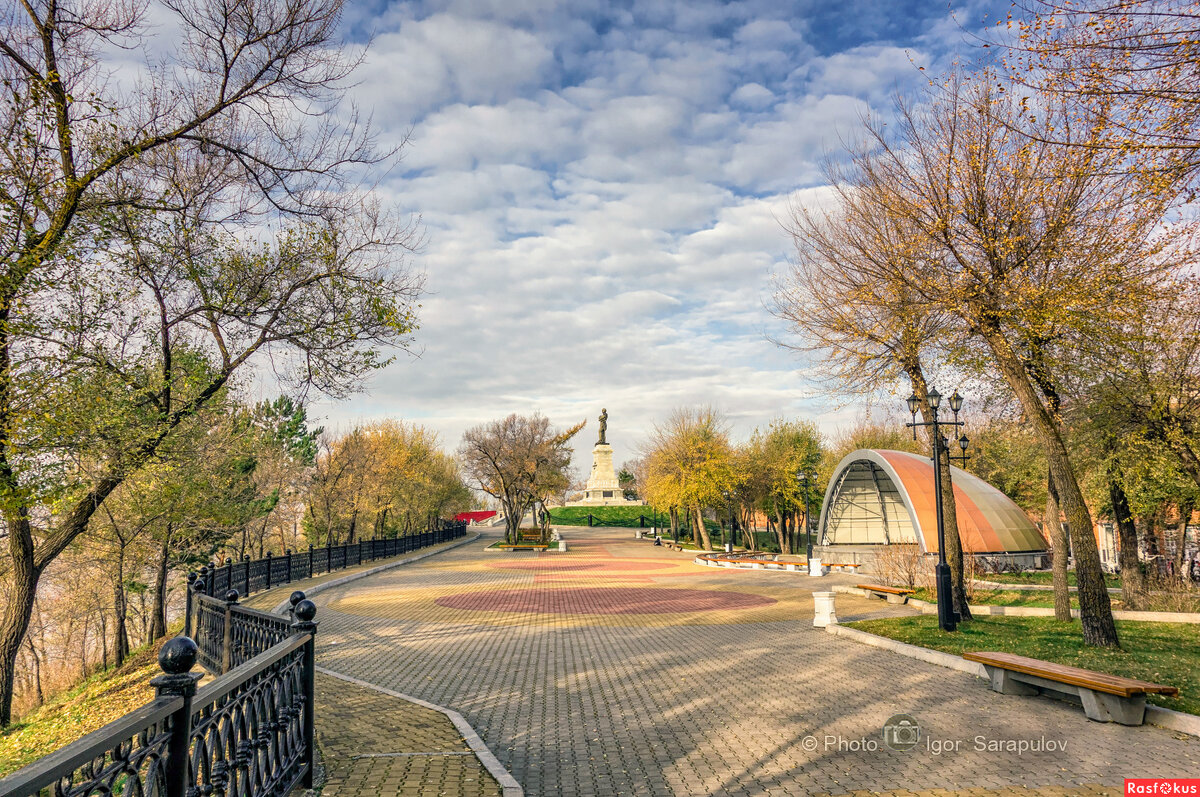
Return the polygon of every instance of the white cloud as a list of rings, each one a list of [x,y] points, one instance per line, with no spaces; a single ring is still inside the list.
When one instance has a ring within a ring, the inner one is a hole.
[[[418,260],[432,293],[423,303],[420,359],[404,358],[374,378],[367,396],[315,409],[339,423],[389,415],[417,420],[437,429],[451,448],[467,426],[515,412],[541,411],[560,425],[590,419],[580,448],[584,470],[600,406],[608,407],[618,462],[632,455],[653,424],[677,405],[713,403],[728,413],[739,436],[783,414],[843,425],[858,412],[812,396],[803,359],[768,342],[786,331],[765,309],[773,273],[785,268],[790,241],[782,226],[793,191],[809,202],[830,201],[820,187],[819,159],[858,129],[863,112],[885,110],[892,83],[913,71],[909,50],[935,61],[945,55],[928,31],[945,25],[939,16],[905,40],[873,41],[868,34],[841,51],[817,55],[812,46],[829,38],[798,15],[790,19],[767,0],[737,4],[676,0],[614,8],[597,0],[563,4],[540,0],[440,0],[430,4],[394,4],[375,20],[381,32],[358,94],[393,131],[414,130],[403,173],[384,184],[386,195],[423,215],[429,242]],[[886,15],[869,23],[892,25]]]

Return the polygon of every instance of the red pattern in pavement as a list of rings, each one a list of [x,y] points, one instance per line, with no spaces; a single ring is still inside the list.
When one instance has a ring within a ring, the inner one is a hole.
[[[436,605],[464,610],[526,613],[604,615],[660,614],[759,608],[775,604],[775,599],[759,595],[726,591],[685,589],[596,587],[571,589],[550,589],[540,588],[473,592],[440,597],[435,600]]]
[[[584,561],[566,562],[540,558],[534,561],[491,563],[491,567],[508,570],[528,570],[544,572],[588,571],[588,573],[614,573],[671,569],[676,567],[676,563],[631,560],[605,561]]]

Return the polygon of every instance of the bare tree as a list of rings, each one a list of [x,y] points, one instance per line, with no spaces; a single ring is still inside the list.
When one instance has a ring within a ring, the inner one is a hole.
[[[0,382],[0,503],[12,571],[0,621],[0,726],[10,721],[14,666],[41,573],[80,533],[113,490],[151,459],[179,425],[221,392],[243,365],[268,359],[296,390],[312,387],[336,394],[355,388],[367,371],[386,362],[379,345],[404,343],[414,326],[413,302],[421,281],[396,268],[398,255],[415,243],[413,228],[388,216],[352,185],[356,169],[389,160],[342,102],[346,79],[357,64],[334,40],[341,0],[266,0],[251,5],[210,0],[163,0],[153,27],[148,3],[137,0],[31,0],[0,11]],[[175,30],[176,38],[132,74],[105,61],[105,54],[154,52],[162,28]],[[63,511],[50,515],[37,509],[51,494]]]
[[[919,231],[862,197],[832,168],[827,171],[840,205],[834,210],[794,205],[789,228],[796,248],[796,265],[777,285],[773,312],[787,321],[801,342],[781,345],[819,354],[824,377],[834,390],[873,397],[902,379],[918,399],[923,421],[932,421],[925,358],[957,332],[953,317],[901,283],[878,281],[877,273],[909,270],[931,253],[921,248]],[[948,452],[940,445],[938,463],[944,513],[946,556],[950,568],[954,610],[965,620],[972,619],[964,582],[963,554]],[[932,427],[925,427],[927,438],[933,449]]]
[[[570,439],[582,429],[586,421],[562,431],[554,429],[547,418],[539,414],[523,416],[514,413],[504,419],[472,427],[464,433],[459,455],[465,474],[483,491],[499,502],[505,514],[507,541],[515,542],[522,517],[532,507],[566,491],[570,483],[569,471],[571,459]]]

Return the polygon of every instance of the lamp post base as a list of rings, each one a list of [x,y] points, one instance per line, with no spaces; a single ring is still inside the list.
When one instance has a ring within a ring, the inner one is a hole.
[[[935,568],[937,595],[938,617],[940,628],[944,631],[951,632],[956,631],[957,623],[957,617],[953,607],[951,575],[949,565],[940,561]]]

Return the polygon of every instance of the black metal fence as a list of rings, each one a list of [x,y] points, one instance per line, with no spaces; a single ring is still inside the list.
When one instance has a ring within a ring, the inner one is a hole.
[[[158,654],[163,674],[150,681],[157,693],[153,701],[1,780],[0,797],[122,795],[149,797],[192,797],[196,795],[254,797],[286,794],[296,786],[312,787],[314,744],[315,606],[299,592],[293,594],[291,620],[229,604],[212,607],[213,599],[200,595],[197,605],[204,634],[202,645],[183,635],[169,640]],[[219,677],[197,691],[200,674],[190,672],[198,660]],[[207,666],[206,662],[222,662],[219,670]]]
[[[391,557],[466,536],[466,524],[438,520],[437,527],[421,533],[386,539],[372,539],[339,546],[310,547],[305,551],[289,552],[277,557],[268,552],[263,559],[251,560],[247,555],[240,563],[228,558],[222,563],[211,562],[194,575],[188,577],[190,587],[198,580],[204,583],[203,593],[213,598],[222,598],[231,590],[237,590],[241,597],[318,575],[358,565],[364,562]]]
[[[390,557],[465,536],[466,524],[441,523],[439,527],[417,535],[318,548],[295,554],[205,567],[188,577],[185,633],[168,641],[158,655],[163,674],[150,681],[156,692],[155,700],[0,780],[0,797],[122,795],[146,797],[272,797],[312,786],[314,753],[315,606],[300,591],[292,592],[288,619],[238,605],[243,595],[377,559]],[[217,678],[201,689],[195,688],[202,675],[190,672],[197,662]]]

